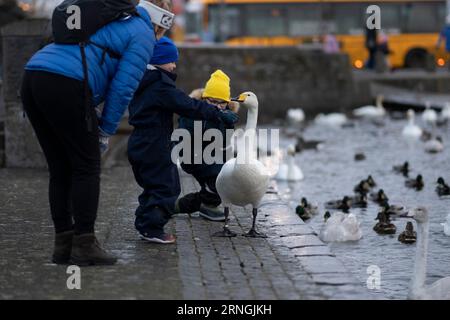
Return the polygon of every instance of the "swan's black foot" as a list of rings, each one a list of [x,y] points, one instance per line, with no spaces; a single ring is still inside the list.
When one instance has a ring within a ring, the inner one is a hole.
[[[247,233],[242,236],[256,238],[267,238],[267,235],[264,234],[256,231],[255,229],[249,229],[251,230]]]
[[[229,228],[225,227],[224,227],[222,231],[217,232],[213,234],[213,237],[236,237],[237,235],[236,233],[232,232]]]

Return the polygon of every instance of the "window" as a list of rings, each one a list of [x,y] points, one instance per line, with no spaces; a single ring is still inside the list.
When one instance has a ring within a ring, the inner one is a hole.
[[[297,4],[288,6],[288,36],[309,36],[319,34],[323,24],[322,19],[322,12],[320,4]]]
[[[406,23],[406,31],[412,33],[430,33],[439,32],[443,23],[439,20],[442,19],[442,15],[443,14],[439,13],[441,7],[436,3],[409,3],[405,5],[405,9],[407,18]]]
[[[285,9],[283,6],[273,5],[248,5],[247,7],[245,19],[246,27],[246,35],[253,36],[272,36],[287,35],[286,24],[286,20]]]

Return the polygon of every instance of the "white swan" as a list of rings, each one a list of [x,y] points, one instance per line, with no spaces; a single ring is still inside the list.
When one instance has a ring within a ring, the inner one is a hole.
[[[300,124],[301,123],[305,120],[305,116],[304,112],[301,108],[298,108],[294,109],[289,109],[287,112],[287,116],[288,122],[292,125]]]
[[[331,127],[339,127],[346,123],[347,122],[347,118],[345,114],[339,113],[335,113],[325,114],[321,113],[317,115],[315,119],[315,123],[319,125],[323,125]]]
[[[330,218],[328,218],[323,227],[321,231],[319,236],[322,241],[327,242],[337,242],[356,241],[362,238],[362,232],[360,227],[360,223],[354,214],[345,214],[341,212],[337,212],[332,214]]]
[[[286,163],[281,164],[279,168],[279,170],[276,177],[278,180],[293,181],[298,181],[303,180],[304,176],[302,171],[298,165],[296,165],[295,160],[295,147],[291,144],[286,151],[287,156],[287,160]]]
[[[424,122],[431,124],[435,124],[438,118],[437,112],[435,110],[431,109],[431,105],[430,102],[427,101],[425,104],[426,106],[425,110],[422,114],[422,118]]]
[[[376,106],[374,106],[370,105],[361,107],[354,110],[353,111],[353,115],[357,117],[372,118],[377,118],[382,117],[386,115],[386,111],[382,104],[384,99],[383,95],[378,95],[376,99]]]
[[[450,120],[450,102],[447,102],[444,107],[441,111],[440,116],[441,120],[444,121]]]
[[[445,223],[441,223],[441,224],[444,228],[444,233],[446,236],[450,236],[450,214],[449,214],[446,219],[446,222]]]
[[[418,126],[416,125],[414,121],[415,117],[415,112],[411,109],[410,108],[407,112],[408,123],[403,129],[402,134],[405,138],[412,139],[419,139],[422,134],[422,129]]]
[[[245,135],[248,139],[249,143],[245,149],[238,149],[236,158],[231,159],[224,164],[217,178],[216,184],[217,190],[222,200],[225,216],[225,225],[222,232],[217,232],[214,236],[231,237],[237,235],[228,229],[228,223],[229,209],[232,204],[242,207],[251,204],[253,209],[253,220],[252,227],[246,236],[253,237],[264,237],[266,236],[256,231],[255,225],[258,207],[262,198],[266,192],[269,184],[270,176],[266,167],[256,159],[256,154],[254,145],[256,136],[256,132],[258,112],[258,101],[256,95],[251,92],[245,92],[234,100],[239,102],[248,109],[247,116],[247,121],[245,131]]]
[[[412,280],[411,283],[408,294],[408,299],[439,300],[450,300],[450,277],[446,277],[439,280],[430,285],[425,285],[426,279],[428,246],[429,224],[429,218],[427,209],[423,207],[419,207],[409,211],[405,214],[399,217],[406,217],[415,219],[417,223],[417,236],[416,253]]]
[[[425,143],[425,151],[431,153],[438,153],[443,151],[444,147],[443,142],[441,137],[435,137],[437,138],[431,139]]]

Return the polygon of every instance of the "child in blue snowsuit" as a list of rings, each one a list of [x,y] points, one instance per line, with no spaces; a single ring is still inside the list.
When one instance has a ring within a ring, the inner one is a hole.
[[[151,242],[162,243],[175,243],[175,237],[164,232],[164,227],[170,218],[172,214],[181,212],[188,213],[197,211],[200,205],[188,197],[177,200],[180,193],[180,185],[177,166],[172,162],[171,155],[172,146],[171,137],[173,130],[173,113],[194,119],[204,120],[231,125],[237,121],[237,115],[230,111],[224,111],[217,107],[206,102],[193,99],[177,88],[175,84],[176,76],[173,72],[178,60],[178,50],[170,39],[163,37],[155,46],[152,59],[145,75],[129,107],[129,122],[134,128],[128,143],[128,157],[137,183],[144,189],[139,198],[139,205],[136,211],[135,226],[143,239]]]
[[[193,193],[185,196],[190,198],[195,199],[201,203],[200,208],[200,216],[208,220],[215,221],[225,221],[225,216],[223,210],[218,208],[221,203],[221,199],[216,188],[216,179],[222,168],[223,163],[227,161],[226,154],[227,144],[226,146],[227,129],[234,129],[234,125],[203,120],[198,122],[201,124],[202,136],[208,129],[218,129],[221,133],[223,138],[222,151],[222,163],[215,163],[209,164],[202,161],[202,163],[195,163],[193,156],[195,153],[193,147],[191,151],[191,159],[190,163],[181,162],[181,166],[184,171],[192,175],[198,182],[201,188],[199,192]],[[202,92],[196,92],[200,95],[198,98],[209,103],[217,106],[223,110],[230,110],[231,101],[230,90],[230,78],[221,70],[217,70],[211,76]],[[179,128],[187,129],[191,135],[191,140],[200,139],[200,137],[195,137],[194,122],[191,118],[185,117],[179,118]],[[207,141],[202,143],[202,154],[204,150],[211,142]]]

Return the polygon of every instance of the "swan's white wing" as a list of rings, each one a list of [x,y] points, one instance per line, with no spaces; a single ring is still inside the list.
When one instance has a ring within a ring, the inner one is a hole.
[[[450,300],[450,277],[446,277],[435,282],[424,290],[426,293],[426,299],[441,300]]]

